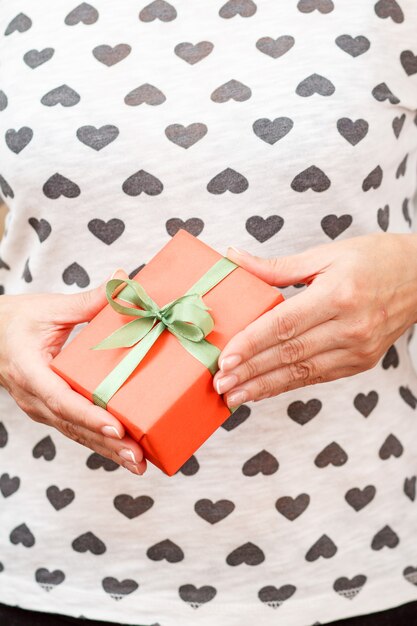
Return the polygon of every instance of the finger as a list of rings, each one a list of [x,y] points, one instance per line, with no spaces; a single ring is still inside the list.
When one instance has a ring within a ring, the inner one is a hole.
[[[136,473],[143,473],[147,467],[147,463],[140,444],[127,435],[120,441],[108,438],[102,435],[90,431],[80,426],[74,425],[61,419],[56,419],[53,426],[63,434],[77,443],[81,444],[123,466],[129,465],[137,468]]]
[[[119,439],[124,438],[125,430],[119,420],[110,413],[97,405],[72,389],[69,384],[51,370],[42,359],[36,358],[27,363],[22,373],[23,377],[20,381],[22,387],[41,400],[52,413],[70,423],[84,427],[93,432],[100,433],[108,437],[113,437]]]
[[[316,246],[303,251],[297,254],[267,258],[254,255],[248,252],[231,247],[227,249],[227,257],[236,263],[270,284],[286,286],[299,282],[311,282],[317,274],[325,269],[328,264],[329,253],[331,253],[328,246]]]
[[[68,324],[73,325],[91,320],[107,303],[105,287],[108,280],[112,278],[128,278],[128,274],[120,268],[114,271],[112,275],[95,288],[86,291],[82,291],[72,294],[53,293],[49,295],[53,298],[52,306],[49,307],[48,312],[49,317],[48,321],[57,324]],[[122,285],[114,292],[116,293],[122,289],[124,285]]]
[[[340,332],[340,322],[331,320],[313,328],[298,336],[274,345],[256,354],[252,357],[233,368],[229,369],[225,372],[218,370],[213,379],[213,386],[219,394],[224,394],[234,387],[260,375],[283,366],[310,358],[317,354],[328,352],[346,345],[346,340]]]
[[[99,433],[92,432],[85,428],[71,423],[63,419],[58,417],[47,408],[37,397],[28,393],[14,398],[20,408],[33,420],[55,428],[67,437],[98,452],[98,447],[100,447],[100,453],[120,464],[124,465],[127,463],[142,467],[146,462],[143,454],[143,450],[139,443],[127,434],[120,440],[113,439]]]
[[[256,319],[245,328],[232,337],[224,348],[219,356],[218,362],[220,369],[224,372],[228,371],[240,363],[249,360],[255,355],[278,343],[294,338],[304,333],[308,330],[333,318],[337,312],[337,308],[332,306],[328,296],[329,290],[329,285],[323,288],[315,283],[302,292],[282,302]]]
[[[230,408],[249,401],[254,401],[280,394],[290,390],[308,385],[322,383],[352,375],[362,370],[352,355],[347,361],[347,354],[345,350],[337,350],[317,355],[311,359],[277,368],[250,380],[226,393],[225,401]]]

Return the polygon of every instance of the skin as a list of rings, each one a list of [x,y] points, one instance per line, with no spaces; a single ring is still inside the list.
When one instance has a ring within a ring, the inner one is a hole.
[[[417,234],[375,233],[312,247],[299,254],[264,259],[232,248],[228,248],[227,257],[272,285],[283,287],[303,282],[308,286],[261,316],[232,338],[221,352],[218,363],[220,368],[213,378],[214,389],[223,396],[229,408],[250,401],[257,401],[301,387],[347,377],[375,367],[388,349],[417,319]]]
[[[50,369],[48,363],[60,350],[75,324],[90,321],[107,302],[105,291],[105,282],[96,288],[76,294],[46,293],[2,295],[0,299],[0,381],[23,411],[33,420],[53,427],[71,439],[112,460],[135,474],[143,474],[147,467],[141,446],[125,433],[123,425],[112,415],[73,390],[68,383]],[[127,274],[122,270],[117,270],[110,278],[128,278]]]

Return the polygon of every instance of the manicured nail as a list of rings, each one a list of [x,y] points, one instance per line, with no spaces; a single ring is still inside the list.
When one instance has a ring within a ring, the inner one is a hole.
[[[241,355],[236,354],[232,354],[221,359],[219,366],[222,371],[224,371],[232,369],[239,364],[242,360],[242,359]]]
[[[137,475],[140,475],[144,473],[142,470],[141,472],[138,466],[128,462],[127,462],[123,464],[123,466],[124,468]]]
[[[103,434],[104,435],[108,437],[120,439],[122,439],[122,437],[115,426],[106,425],[108,426],[104,426],[101,430]]]
[[[251,254],[247,251],[242,249],[239,249],[233,246],[229,246],[230,249],[234,250],[237,254],[242,255],[249,255]]]
[[[124,271],[123,268],[117,268],[112,274],[109,278],[109,280],[110,280],[115,277],[116,273],[120,271]]]
[[[248,399],[248,393],[246,390],[242,389],[243,390],[238,390],[230,394],[227,398],[227,403],[229,407],[233,407],[243,403],[247,401]]]
[[[138,460],[137,462],[134,452],[130,449],[125,448],[127,449],[123,449],[118,453],[120,457],[127,461],[136,465],[138,464]]]
[[[238,380],[237,376],[234,374],[222,377],[217,379],[215,385],[216,383],[216,389],[218,394],[222,394],[227,391],[233,388],[237,384]]]

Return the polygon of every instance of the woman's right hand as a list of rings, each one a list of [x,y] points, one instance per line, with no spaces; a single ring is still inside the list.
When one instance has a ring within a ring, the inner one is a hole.
[[[53,427],[71,439],[108,458],[136,474],[143,474],[147,466],[141,446],[127,434],[120,421],[104,409],[94,404],[75,390],[49,367],[49,362],[61,349],[74,325],[91,320],[107,302],[104,283],[96,288],[73,294],[47,293],[0,295],[0,381],[23,411],[33,420]],[[124,270],[117,270],[112,277],[117,278],[128,278]]]

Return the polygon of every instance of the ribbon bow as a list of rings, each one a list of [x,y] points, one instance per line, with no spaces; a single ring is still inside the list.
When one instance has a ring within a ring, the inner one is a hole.
[[[214,329],[214,321],[209,312],[210,308],[203,302],[202,296],[238,266],[223,256],[184,294],[161,307],[152,299],[139,282],[129,279],[110,279],[106,284],[106,296],[109,303],[116,312],[137,318],[122,326],[90,349],[105,349],[125,347],[133,347],[98,386],[93,393],[93,402],[106,409],[108,402],[138,365],[165,329],[175,335],[185,349],[201,362],[214,375],[218,368],[217,361],[221,350],[204,339]],[[126,283],[119,295],[119,299],[134,306],[125,306],[114,300],[114,293],[119,286]]]

